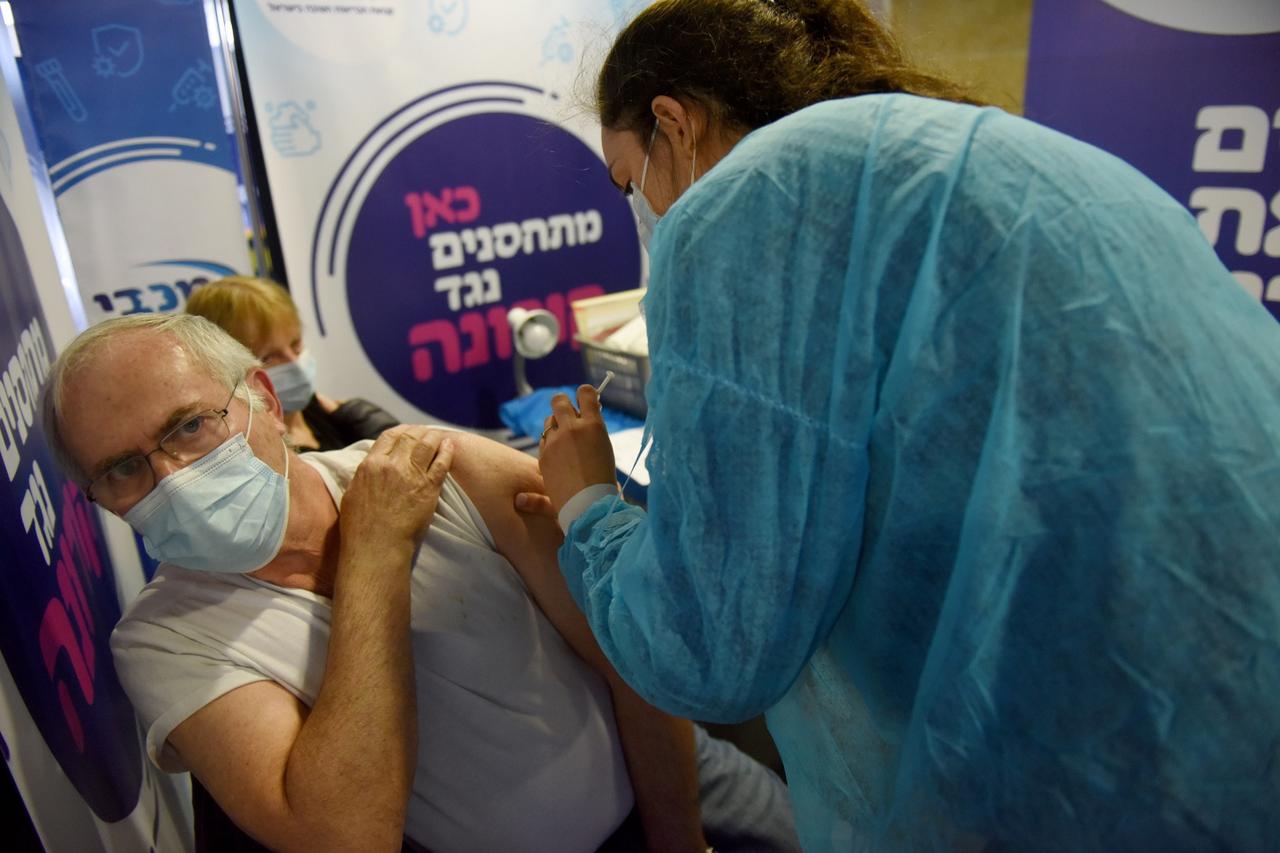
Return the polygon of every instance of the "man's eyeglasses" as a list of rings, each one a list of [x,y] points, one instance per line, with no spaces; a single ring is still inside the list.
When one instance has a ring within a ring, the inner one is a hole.
[[[210,409],[192,415],[167,433],[155,448],[145,453],[133,455],[117,462],[91,482],[86,492],[87,499],[100,503],[108,508],[135,503],[151,492],[157,479],[149,457],[158,451],[163,452],[176,462],[187,466],[203,457],[227,440],[230,434],[226,419],[231,401],[241,383],[237,382],[225,406],[217,410]]]

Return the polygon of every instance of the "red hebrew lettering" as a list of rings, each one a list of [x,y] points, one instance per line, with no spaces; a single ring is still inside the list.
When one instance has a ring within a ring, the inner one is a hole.
[[[500,360],[510,359],[512,352],[512,344],[511,333],[507,318],[507,309],[501,306],[496,306],[489,309],[487,315],[488,322],[492,330],[494,343],[495,357]]]
[[[604,295],[605,292],[602,286],[595,284],[586,284],[570,290],[567,295],[567,299],[570,305],[574,302],[585,299]]]
[[[570,306],[578,300],[604,295],[604,288],[597,284],[585,284],[569,291],[567,295],[567,301]],[[576,318],[571,310],[569,313],[570,338],[572,342],[572,348],[576,350],[581,348],[577,340]]]
[[[70,548],[67,537],[63,536],[59,541],[62,556],[57,563],[56,574],[62,601],[69,608],[78,630],[80,646],[88,668],[93,672],[95,661],[95,651],[93,643],[95,628],[93,618],[81,579],[81,575],[72,561]]]
[[[454,187],[453,196],[455,201],[466,204],[462,210],[455,210],[458,223],[466,223],[475,221],[480,216],[480,196],[475,187],[469,186]]]
[[[458,320],[460,329],[463,334],[470,336],[470,344],[463,358],[463,366],[467,368],[481,366],[490,362],[490,351],[488,339],[488,329],[486,325],[484,316],[478,310],[461,315]]]
[[[103,570],[90,517],[87,499],[73,483],[64,484],[62,509],[64,528],[80,558],[79,567],[91,570],[94,577],[102,577]]]
[[[456,220],[456,215],[452,207],[453,193],[453,188],[444,188],[439,197],[424,191],[421,196],[424,207],[426,227],[431,228],[435,227],[438,218],[453,224]]]
[[[512,307],[536,310],[545,308],[555,316],[560,326],[559,342],[570,341],[573,348],[578,349],[579,345],[573,337],[577,329],[569,306],[574,301],[604,294],[604,288],[597,284],[586,284],[565,293],[549,293],[544,302],[536,298],[522,299],[509,306],[494,305],[485,310],[470,311],[458,316],[456,323],[442,318],[413,325],[409,331],[408,342],[411,348],[411,364],[415,381],[428,383],[435,374],[436,366],[429,344],[438,344],[445,369],[449,374],[490,363],[493,359],[506,360],[512,357],[512,339],[506,315]]]
[[[447,373],[456,373],[461,369],[462,361],[458,333],[452,323],[446,320],[435,320],[414,325],[409,331],[408,342],[412,348],[411,361],[415,379],[420,382],[428,382],[432,377],[434,372],[431,352],[427,348],[427,344],[436,343],[440,345]]]
[[[404,202],[409,209],[411,218],[411,225],[414,237],[420,239],[426,236],[427,227],[419,195],[416,191],[407,193],[404,197]]]
[[[448,223],[468,223],[477,220],[481,211],[481,202],[478,190],[471,185],[451,188],[443,188],[438,195],[426,191],[405,193],[404,202],[409,210],[412,230],[415,237],[421,239],[441,221]]]
[[[53,677],[55,666],[59,651],[66,651],[74,675],[87,703],[92,704],[94,700],[94,691],[92,675],[76,643],[71,624],[64,605],[60,599],[54,598],[49,602],[44,613],[39,631],[39,643],[48,676]]]
[[[546,309],[556,317],[560,332],[558,342],[563,342],[569,338],[569,326],[566,320],[566,303],[564,294],[558,293],[551,293],[546,298]]]
[[[74,676],[86,703],[92,705],[94,700],[94,688],[90,671],[75,641],[72,627],[65,608],[60,600],[56,598],[50,601],[42,617],[38,640],[46,671],[50,678],[59,678],[58,689],[65,720],[78,749],[84,751],[83,729],[67,686],[60,676],[55,676],[56,663],[61,653],[65,652]]]

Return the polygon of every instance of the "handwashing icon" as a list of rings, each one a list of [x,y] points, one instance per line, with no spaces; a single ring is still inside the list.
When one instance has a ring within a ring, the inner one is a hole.
[[[307,110],[295,101],[289,100],[276,105],[274,109],[268,104],[270,134],[272,145],[282,157],[297,157],[310,155],[321,147],[321,135],[310,125],[310,116]]]

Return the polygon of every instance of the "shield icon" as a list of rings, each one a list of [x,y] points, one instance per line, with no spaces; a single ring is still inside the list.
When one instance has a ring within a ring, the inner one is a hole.
[[[137,28],[118,24],[109,24],[92,29],[91,34],[94,50],[93,67],[100,76],[129,77],[136,73],[142,65],[144,56],[141,32]]]

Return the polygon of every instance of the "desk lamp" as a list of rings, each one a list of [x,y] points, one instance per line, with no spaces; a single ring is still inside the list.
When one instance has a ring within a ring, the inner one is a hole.
[[[508,312],[507,318],[512,331],[514,350],[513,364],[517,394],[523,396],[530,394],[533,390],[527,379],[525,360],[543,358],[552,352],[560,335],[559,323],[554,315],[543,309],[530,310],[517,307]]]

